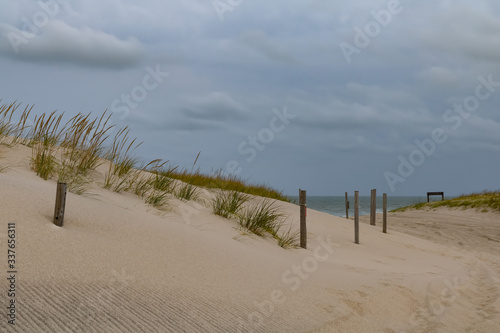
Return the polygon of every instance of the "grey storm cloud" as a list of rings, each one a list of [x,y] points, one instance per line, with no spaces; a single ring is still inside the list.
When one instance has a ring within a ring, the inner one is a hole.
[[[150,139],[141,146],[146,155],[188,164],[199,150],[204,150],[198,165],[207,170],[224,167],[229,160],[240,160],[244,171],[240,176],[267,183],[294,194],[303,178],[312,193],[329,194],[332,186],[323,180],[342,170],[357,170],[357,174],[330,177],[340,187],[350,189],[352,180],[387,188],[383,173],[396,170],[399,156],[408,157],[416,143],[430,139],[433,129],[442,128],[449,138],[435,147],[435,154],[426,158],[426,169],[439,170],[428,179],[418,176],[401,184],[401,194],[412,194],[441,181],[444,161],[455,168],[472,168],[475,162],[469,156],[474,155],[485,169],[479,175],[471,175],[480,188],[486,188],[497,174],[500,124],[500,64],[498,60],[500,40],[500,3],[488,0],[400,0],[402,9],[380,28],[348,63],[339,45],[343,43],[355,44],[356,31],[363,31],[388,9],[389,0],[366,1],[276,0],[233,1],[221,20],[211,1],[149,1],[43,0],[61,4],[59,12],[28,37],[22,35],[31,31],[24,18],[33,23],[33,17],[42,10],[38,1],[3,1],[0,16],[0,64],[4,79],[0,81],[1,98],[34,103],[44,110],[61,109],[69,113],[112,109],[113,101],[124,96],[135,96],[129,116],[120,118],[124,113],[113,114],[123,126],[129,126],[133,135]],[[254,142],[261,132],[268,135],[274,109],[284,109],[297,116],[280,131],[272,134],[272,141],[260,147],[254,161],[247,164],[238,150],[240,144]],[[452,108],[474,94],[480,76],[491,77],[491,93],[474,112],[460,114]],[[171,74],[156,86],[139,95],[149,66]],[[9,33],[20,35],[17,54],[8,37]],[[468,191],[457,184],[443,184],[458,192]]]
[[[441,25],[440,29],[423,33],[421,37],[424,43],[446,54],[457,56],[463,56],[469,59],[477,61],[482,61],[497,62],[499,56],[500,34],[500,23],[497,15],[491,12],[462,5],[456,8],[452,8],[442,16],[433,18]]]
[[[160,131],[164,130],[185,131],[198,131],[216,129],[218,130],[225,129],[231,124],[239,124],[249,117],[248,112],[245,106],[235,100],[228,93],[216,91],[201,95],[185,95],[180,97],[177,105],[167,112],[158,111],[152,116],[134,116],[134,122],[139,123],[144,127]]]
[[[186,96],[182,98],[185,104],[189,106],[182,109],[181,112],[187,117],[195,119],[202,119],[216,121],[224,121],[234,119],[244,119],[245,107],[237,102],[230,96],[226,93],[222,92],[212,92],[204,96]]]
[[[0,52],[5,56],[11,57],[21,61],[55,63],[69,63],[79,65],[118,68],[135,65],[143,58],[144,52],[142,44],[134,37],[127,40],[121,40],[115,36],[88,28],[75,28],[62,21],[54,20],[49,22],[42,29],[34,26],[33,31],[23,31],[7,24],[0,25],[0,31],[4,37],[0,45]]]
[[[296,61],[291,54],[281,49],[278,45],[279,44],[276,40],[272,40],[266,33],[262,31],[257,30],[244,33],[241,37],[241,42],[258,52],[266,56],[267,58],[278,62],[293,63]]]

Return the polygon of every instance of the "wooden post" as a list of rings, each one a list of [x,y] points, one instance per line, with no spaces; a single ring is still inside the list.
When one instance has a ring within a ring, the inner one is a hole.
[[[354,198],[354,217],[355,243],[358,244],[359,244],[359,191],[355,191]]]
[[[58,182],[57,186],[56,195],[55,209],[54,214],[54,223],[56,226],[63,227],[65,208],[66,198],[67,188],[67,184],[65,183]]]
[[[383,193],[383,233],[387,233],[387,193]]]
[[[299,189],[299,194],[300,216],[300,247],[304,248],[305,250],[307,247],[307,237],[306,218],[307,214],[306,195],[306,191],[304,190]]]
[[[349,212],[349,205],[348,196],[348,192],[345,192],[345,197],[346,213],[346,219],[348,219],[349,215],[348,216]]]
[[[376,189],[372,189],[371,192],[371,196],[370,215],[370,225],[376,226]]]

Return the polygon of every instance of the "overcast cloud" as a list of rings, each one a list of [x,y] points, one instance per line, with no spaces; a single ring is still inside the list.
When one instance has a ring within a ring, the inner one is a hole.
[[[221,168],[257,183],[265,183],[294,196],[300,187],[310,195],[337,195],[358,190],[366,196],[371,188],[394,195],[424,195],[426,191],[443,191],[451,195],[486,189],[500,189],[500,141],[500,2],[492,0],[436,0],[326,1],[321,0],[233,1],[198,0],[169,2],[157,0],[137,1],[52,0],[38,1],[0,0],[0,86],[3,103],[16,100],[35,105],[35,111],[39,113],[57,109],[71,115],[81,112],[113,112],[114,123],[131,128],[131,133],[144,143],[138,153],[146,159],[161,158],[189,168],[200,150],[199,166],[206,172]]]

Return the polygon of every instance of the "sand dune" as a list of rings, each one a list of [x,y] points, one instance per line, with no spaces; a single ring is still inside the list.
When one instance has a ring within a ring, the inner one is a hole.
[[[237,223],[212,215],[206,202],[182,202],[172,198],[169,210],[160,211],[147,205],[134,195],[127,193],[118,194],[94,186],[92,196],[68,195],[64,228],[52,225],[56,182],[42,180],[28,169],[30,149],[22,146],[12,148],[2,148],[1,164],[9,167],[0,174],[0,235],[2,284],[1,303],[5,313],[8,307],[7,252],[7,223],[15,223],[17,244],[16,325],[9,325],[4,314],[0,323],[1,332],[496,332],[500,332],[500,249],[500,214],[441,210],[434,212],[414,212],[390,214],[389,234],[382,234],[380,226],[361,225],[361,245],[353,244],[353,221],[310,210],[308,212],[308,249],[283,250],[274,239],[241,234]],[[278,203],[291,224],[298,225],[299,207],[286,203]]]

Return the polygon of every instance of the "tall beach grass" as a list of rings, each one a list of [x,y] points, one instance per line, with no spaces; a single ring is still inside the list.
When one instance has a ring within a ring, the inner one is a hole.
[[[110,124],[111,115],[105,112],[96,118],[89,114],[78,114],[65,123],[63,122],[64,114],[56,111],[35,116],[33,125],[29,125],[28,119],[32,113],[33,106],[27,106],[16,121],[15,113],[22,103],[13,103],[0,105],[0,140],[26,144],[32,148],[32,169],[45,180],[55,178],[70,183],[75,183],[79,186],[86,182],[92,182],[92,172],[103,163],[109,163],[104,178],[103,187],[119,192],[126,190],[132,190],[143,194],[147,181],[135,182],[130,179],[134,177],[140,158],[133,153],[143,143],[129,137],[130,131],[127,127],[116,130],[114,137],[110,139],[109,134],[114,125]],[[221,169],[208,173],[193,168],[200,155],[199,152],[191,169],[163,165],[163,170],[157,164],[138,168],[154,174],[153,185],[155,189],[163,188],[164,191],[172,192],[174,184],[173,180],[179,180],[187,184],[177,189],[176,196],[184,200],[197,198],[197,188],[222,189],[285,201],[289,200],[283,193],[263,184],[253,184]]]
[[[168,161],[155,159],[148,163],[141,163],[135,151],[143,143],[131,137],[129,127],[116,129],[116,135],[109,137],[114,125],[110,123],[111,115],[106,112],[95,118],[91,113],[85,114],[79,113],[64,123],[64,114],[56,111],[35,115],[32,124],[29,120],[34,106],[27,106],[17,118],[16,112],[22,103],[13,103],[0,105],[0,143],[11,145],[19,143],[31,147],[32,153],[30,163],[31,169],[44,180],[53,179],[68,183],[69,190],[77,194],[85,194],[94,182],[94,177],[102,177],[97,170],[102,164],[106,165],[101,187],[118,192],[128,191],[137,195],[148,204],[158,208],[164,208],[170,198],[175,197],[184,201],[198,200],[201,195],[201,188],[218,190],[211,205],[213,213],[229,219],[234,219],[244,228],[258,235],[271,234],[283,248],[295,245],[296,234],[290,231],[283,231],[284,222],[272,199],[288,201],[287,197],[280,192],[266,185],[256,185],[221,170],[209,173],[202,173],[200,169],[195,169],[200,153],[196,157],[191,169],[170,165]],[[268,198],[256,204],[248,204],[251,195]]]

